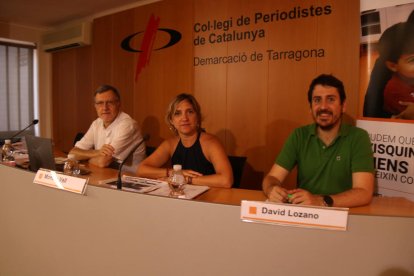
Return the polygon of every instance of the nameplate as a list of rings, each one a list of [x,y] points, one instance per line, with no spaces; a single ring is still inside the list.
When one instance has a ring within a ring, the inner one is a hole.
[[[42,185],[67,191],[79,194],[84,194],[86,190],[87,184],[87,179],[66,175],[62,173],[50,170],[44,169],[39,169],[36,174],[33,182]]]
[[[242,200],[241,205],[241,219],[246,222],[251,222],[289,226],[325,229],[331,230],[346,231],[347,227],[348,214],[349,208],[320,207],[288,204],[265,202],[259,202]]]

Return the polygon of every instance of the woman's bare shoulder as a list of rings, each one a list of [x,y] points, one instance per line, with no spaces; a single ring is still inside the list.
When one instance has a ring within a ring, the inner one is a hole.
[[[173,137],[169,138],[163,141],[162,145],[163,145],[168,148],[171,149],[175,148],[179,140],[179,137]]]
[[[203,132],[200,137],[200,143],[203,145],[210,146],[217,145],[221,145],[221,143],[217,136],[214,135],[209,133]]]

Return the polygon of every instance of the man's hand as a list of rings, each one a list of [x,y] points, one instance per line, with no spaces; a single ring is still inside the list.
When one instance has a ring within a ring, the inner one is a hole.
[[[104,144],[99,150],[99,155],[108,156],[106,157],[110,156],[112,157],[115,151],[115,150],[112,146],[108,144]]]
[[[294,190],[290,190],[287,192],[291,195],[289,199],[289,202],[293,204],[313,205],[316,206],[324,206],[323,198],[319,195],[315,195],[306,190],[302,189],[292,189]]]
[[[271,169],[269,173],[265,176],[262,183],[263,191],[269,200],[280,203],[286,203],[288,199],[288,194],[287,189],[282,187],[282,183],[286,177],[289,173],[289,171],[278,165],[274,164]]]
[[[264,191],[269,200],[275,202],[281,203],[285,203],[288,202],[288,191],[284,188],[278,185],[274,185],[270,187],[265,191]]]

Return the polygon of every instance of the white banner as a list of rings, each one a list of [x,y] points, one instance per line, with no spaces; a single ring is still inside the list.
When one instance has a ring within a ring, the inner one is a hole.
[[[45,186],[63,190],[80,194],[84,194],[86,190],[88,179],[72,176],[66,175],[62,173],[42,168],[37,171],[33,183],[38,184]]]
[[[349,208],[343,208],[323,207],[299,205],[265,202],[259,202],[243,200],[241,204],[241,219],[246,222],[251,222],[282,225],[299,227],[346,231]]]
[[[390,196],[398,196],[407,198],[414,201],[414,124],[396,121],[392,122],[379,122],[375,120],[358,120],[356,125],[368,131],[372,144],[374,154],[376,171],[375,175],[379,194]]]

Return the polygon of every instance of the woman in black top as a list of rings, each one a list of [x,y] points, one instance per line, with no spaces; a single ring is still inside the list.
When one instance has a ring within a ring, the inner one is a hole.
[[[189,94],[180,94],[173,99],[168,108],[166,116],[166,121],[170,128],[176,136],[166,140],[148,157],[140,163],[137,172],[138,176],[154,178],[168,177],[172,169],[168,168],[162,168],[167,162],[171,160],[171,164],[181,164],[183,168],[183,172],[189,184],[193,184],[204,185],[214,187],[222,187],[231,188],[233,179],[231,166],[223,147],[219,140],[213,135],[202,131],[201,125],[202,119],[200,106],[195,98]]]

